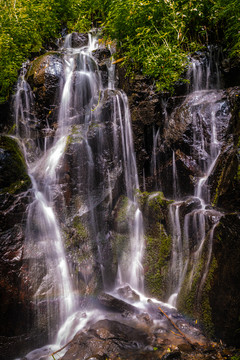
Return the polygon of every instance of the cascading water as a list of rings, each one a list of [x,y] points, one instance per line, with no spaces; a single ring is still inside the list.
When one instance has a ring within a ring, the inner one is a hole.
[[[97,46],[96,40],[90,36],[88,45],[80,48],[72,48],[72,36],[68,35],[61,51],[63,54],[64,74],[60,81],[60,97],[57,124],[53,140],[44,139],[44,144],[38,141],[37,132],[32,124],[37,121],[34,116],[34,101],[31,89],[23,75],[19,80],[15,103],[16,125],[17,135],[24,146],[29,175],[32,181],[32,200],[28,209],[24,258],[29,268],[29,280],[33,298],[37,311],[37,323],[41,326],[43,315],[47,319],[48,335],[50,341],[55,342],[54,346],[41,348],[30,353],[25,357],[29,360],[35,360],[63,345],[93,317],[97,317],[97,310],[88,312],[84,318],[78,310],[79,302],[75,293],[79,291],[65,255],[62,224],[66,216],[64,208],[65,200],[62,182],[63,168],[68,160],[69,152],[73,152],[72,168],[74,172],[75,181],[72,192],[80,205],[71,206],[71,219],[87,219],[90,225],[89,230],[95,252],[95,262],[100,271],[103,288],[113,290],[113,284],[109,279],[109,270],[105,253],[109,248],[108,239],[110,235],[106,220],[106,214],[111,213],[114,200],[113,196],[123,179],[126,195],[128,199],[130,248],[127,259],[128,267],[119,257],[115,287],[122,286],[126,283],[138,291],[143,291],[143,272],[142,261],[144,249],[143,222],[136,195],[139,185],[133,145],[130,114],[126,95],[121,91],[115,89],[114,66],[110,65],[108,88],[103,87],[97,64],[92,55]],[[84,260],[80,274],[87,294],[92,275],[88,272],[89,267]],[[110,111],[110,117],[106,114],[105,107]],[[58,337],[55,331],[59,328]],[[27,145],[32,141],[32,146]]]
[[[127,97],[123,92],[119,92],[116,97],[116,102],[114,108],[114,119],[119,117],[122,143],[124,169],[126,190],[129,201],[128,210],[130,218],[134,213],[132,221],[130,221],[130,258],[127,260],[130,261],[129,265],[126,269],[126,264],[120,260],[118,267],[118,275],[115,283],[119,286],[127,283],[135,289],[143,292],[143,275],[142,260],[144,249],[143,222],[141,212],[139,209],[135,192],[139,187],[137,170],[135,157],[133,149],[133,142],[131,128],[130,115]],[[121,101],[123,104],[123,113],[121,109]],[[115,119],[113,123],[117,123]],[[114,145],[116,142],[116,137],[115,139]]]
[[[174,198],[178,200],[170,206],[170,219],[172,226],[172,236],[173,240],[170,273],[170,293],[172,293],[169,299],[170,305],[176,305],[176,300],[187,271],[190,271],[187,287],[191,288],[194,275],[208,234],[209,257],[201,281],[201,289],[208,273],[211,254],[212,240],[214,230],[221,216],[220,212],[211,209],[208,185],[208,180],[219,156],[222,145],[222,137],[227,124],[229,120],[229,115],[227,103],[222,98],[222,94],[220,90],[207,90],[215,88],[218,89],[220,85],[219,71],[212,53],[211,52],[209,57],[206,61],[202,63],[198,60],[193,60],[192,67],[189,71],[189,76],[192,80],[191,87],[192,91],[187,97],[185,101],[190,110],[192,135],[191,152],[193,157],[196,161],[201,176],[196,179],[193,197],[188,200],[195,202],[195,208],[184,215],[184,225],[181,229],[180,222],[180,217],[181,207],[186,205],[187,198],[180,201],[177,192],[177,171],[175,159],[175,154],[173,151],[173,190]]]

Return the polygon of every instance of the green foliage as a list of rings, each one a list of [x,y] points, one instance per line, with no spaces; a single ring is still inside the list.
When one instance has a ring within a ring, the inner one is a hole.
[[[227,6],[223,0],[175,0],[130,0],[126,1],[114,0],[110,4],[109,12],[106,24],[106,32],[111,39],[117,39],[119,48],[121,49],[120,57],[125,56],[125,63],[129,74],[134,74],[134,71],[141,71],[143,75],[150,76],[156,79],[158,90],[172,90],[175,82],[180,79],[183,72],[187,64],[187,52],[194,51],[211,42],[217,41],[221,35],[221,45],[226,39],[226,45],[230,45],[234,53],[238,54],[240,48],[239,37],[239,2],[236,0],[229,0]],[[226,36],[223,28],[227,24]]]
[[[232,357],[231,356],[231,360],[240,360],[240,355],[236,355]]]
[[[118,46],[125,57],[125,63],[128,69],[128,73],[132,73],[137,70],[142,72],[144,75],[153,77],[157,79],[158,88],[162,90],[166,88],[170,89],[183,71],[186,60],[186,54],[177,45],[180,40],[178,39],[179,35],[174,25],[173,14],[168,4],[163,1],[153,0],[155,1],[142,0],[122,2],[114,0],[111,5],[106,26],[106,31],[110,38],[118,40]]]
[[[69,32],[74,31],[85,32],[94,26],[103,26],[106,38],[117,41],[120,58],[124,56],[124,63],[128,72],[132,77],[137,72],[156,79],[157,89],[162,90],[172,90],[175,82],[180,79],[187,63],[187,54],[198,49],[202,46],[219,40],[223,45],[231,50],[231,55],[240,56],[240,28],[239,24],[240,12],[240,2],[236,0],[177,0],[68,0],[0,0],[1,11],[0,16],[0,102],[4,102],[8,97],[17,76],[22,63],[33,53],[39,52],[45,42],[60,35],[62,29],[67,28]]]
[[[76,22],[81,15],[78,8],[82,3],[76,0],[0,0],[1,11],[0,16],[0,103],[4,102],[8,97],[12,87],[17,79],[18,71],[23,63],[32,53],[39,52],[45,42],[60,35],[61,27],[69,25],[72,31],[71,25]],[[92,24],[88,23],[88,27],[81,26],[88,31]],[[82,1],[83,4],[87,1]],[[84,17],[82,21],[84,24]]]
[[[237,0],[231,0],[227,1],[219,0],[215,2],[213,9],[214,13],[213,18],[217,27],[223,31],[222,37],[226,40],[226,45],[230,48],[232,56],[240,56],[240,2]]]

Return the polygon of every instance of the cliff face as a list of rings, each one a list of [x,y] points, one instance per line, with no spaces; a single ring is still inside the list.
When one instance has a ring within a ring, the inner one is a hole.
[[[171,269],[174,261],[179,264],[174,270],[184,274],[183,279],[179,280],[181,284],[178,290],[177,305],[180,311],[200,321],[209,334],[215,335],[230,344],[239,344],[239,307],[240,303],[239,280],[239,251],[238,247],[240,239],[239,230],[239,171],[240,159],[239,155],[240,89],[236,84],[236,80],[239,76],[239,69],[235,67],[227,72],[218,63],[219,89],[214,89],[214,77],[216,80],[216,67],[208,90],[204,90],[204,83],[194,90],[192,85],[177,87],[175,96],[168,96],[155,93],[150,81],[140,76],[133,81],[122,78],[123,69],[119,70],[120,83],[129,96],[138,169],[141,179],[141,190],[149,192],[143,195],[147,204],[149,195],[155,190],[161,190],[166,198],[176,202],[168,205],[169,213],[157,207],[153,225],[152,216],[148,217],[149,211],[144,210],[146,235],[146,259],[150,259],[152,253],[159,253],[154,262],[154,266],[146,263],[146,288],[149,294],[161,294],[161,298],[167,302],[174,288],[173,279],[174,273]],[[213,116],[216,127],[216,143],[220,144],[219,149],[211,166],[205,164],[209,162],[208,156],[211,152],[211,143]],[[171,237],[171,250],[166,249],[166,235]],[[176,255],[179,240],[183,257]],[[149,278],[149,271],[152,267],[153,272]],[[154,236],[150,234],[154,228]]]
[[[177,88],[174,96],[156,93],[150,80],[139,76],[133,81],[126,79],[122,68],[117,69],[119,87],[126,91],[129,99],[135,150],[141,191],[137,195],[143,217],[145,232],[145,256],[143,261],[146,293],[165,301],[172,297],[181,311],[202,323],[211,335],[215,335],[230,344],[239,345],[240,290],[239,286],[240,230],[239,216],[240,194],[240,88],[236,86],[232,70],[228,75],[218,66],[221,81],[218,90],[211,83],[208,89],[194,89],[199,92],[193,96],[191,86],[183,85]],[[116,276],[119,258],[129,253],[129,221],[133,215],[128,209],[128,202],[124,196],[123,156],[119,155],[117,165],[112,138],[116,128],[112,124],[115,90],[105,90],[93,109],[101,107],[101,117],[97,124],[93,124],[84,138],[82,120],[86,113],[71,113],[74,122],[71,128],[60,165],[57,170],[58,186],[53,189],[53,196],[65,243],[65,248],[75,287],[80,294],[95,294],[102,286],[102,267],[104,259],[105,279],[111,287]],[[36,309],[32,298],[46,275],[45,265],[39,257],[38,285],[32,286],[29,268],[33,253],[26,254],[25,244],[26,212],[33,195],[23,156],[24,151],[11,136],[1,135],[1,173],[1,245],[0,276],[1,312],[5,314],[1,326],[1,335],[8,337],[17,336],[20,344],[26,334],[32,332],[32,337],[47,337],[43,329],[49,319],[44,318],[36,325]],[[42,152],[47,144],[51,144],[58,128],[57,121],[59,110],[59,88],[64,76],[63,67],[64,61],[62,52],[51,52],[36,59],[29,65],[25,75],[33,95],[35,106],[21,114],[18,130],[27,138],[26,147],[29,151],[38,147]],[[85,211],[87,199],[83,190],[79,193],[80,184],[85,184],[94,197],[93,205],[102,228],[99,241],[104,257],[100,259],[96,244],[92,240],[94,235],[91,211]],[[93,55],[101,71],[102,84],[108,83],[109,50],[97,49]],[[94,182],[89,185],[92,180],[87,175],[86,169],[89,165],[89,146],[93,154],[92,160],[96,165]],[[42,285],[42,292],[39,292],[44,312],[46,289]],[[1,353],[9,355],[9,345],[3,345]],[[29,329],[22,329],[27,313]],[[86,37],[74,35],[78,41],[86,41]],[[4,132],[8,133],[12,126],[4,125]],[[31,125],[25,134],[25,120]],[[106,139],[100,144],[103,134],[107,135]],[[106,189],[100,197],[100,188]],[[86,100],[90,90],[86,87]],[[31,343],[31,338],[27,338],[25,343]],[[212,82],[216,80],[216,68]]]

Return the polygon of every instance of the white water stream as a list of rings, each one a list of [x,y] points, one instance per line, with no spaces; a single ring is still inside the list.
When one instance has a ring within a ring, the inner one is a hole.
[[[192,123],[191,127],[193,134],[192,152],[194,157],[197,161],[203,175],[197,179],[194,191],[193,197],[188,199],[197,203],[195,209],[185,215],[184,224],[184,228],[181,230],[180,221],[180,212],[181,206],[185,204],[187,199],[179,200],[178,191],[178,175],[175,160],[175,155],[173,151],[173,190],[174,198],[178,200],[170,206],[170,218],[172,226],[172,237],[173,241],[171,265],[170,273],[172,294],[167,302],[172,305],[176,305],[177,297],[186,274],[190,259],[190,248],[194,248],[193,258],[191,261],[191,270],[188,287],[191,287],[195,271],[202,253],[204,243],[208,240],[209,254],[208,260],[202,275],[201,289],[203,285],[208,273],[211,255],[213,232],[222,215],[220,212],[211,210],[209,189],[208,188],[208,180],[213,170],[221,150],[222,145],[221,138],[224,125],[229,119],[229,115],[224,111],[225,104],[221,94],[218,90],[220,83],[219,70],[216,60],[213,56],[212,48],[208,59],[203,63],[197,60],[193,60],[192,67],[189,71],[189,76],[192,80],[191,87],[191,92],[185,101],[191,109]],[[213,224],[209,225],[210,217]]]
[[[37,121],[34,117],[34,102],[30,86],[24,79],[24,73],[19,81],[15,102],[16,125],[17,135],[23,146],[28,167],[28,172],[32,182],[32,201],[28,208],[25,249],[24,258],[29,264],[29,276],[34,292],[33,297],[37,309],[41,308],[40,304],[45,304],[45,315],[48,320],[49,340],[54,343],[35,350],[26,355],[26,360],[50,359],[49,354],[66,344],[80,330],[88,323],[104,317],[103,313],[96,309],[86,310],[83,314],[78,308],[78,302],[74,292],[71,275],[65,253],[58,210],[56,206],[56,199],[63,196],[59,182],[59,172],[72,128],[81,124],[82,154],[87,160],[87,167],[80,162],[80,184],[84,175],[88,181],[80,191],[85,191],[86,205],[77,212],[90,212],[91,229],[98,251],[98,259],[102,275],[102,280],[104,287],[108,287],[106,270],[104,266],[104,253],[101,240],[103,236],[101,220],[95,209],[97,204],[105,193],[95,195],[95,170],[96,162],[92,147],[88,140],[88,133],[91,129],[91,124],[98,121],[101,116],[101,103],[104,91],[98,66],[91,54],[97,47],[97,40],[89,35],[89,43],[87,47],[77,48],[71,48],[71,35],[67,35],[63,48],[64,54],[64,77],[60,84],[60,98],[57,128],[52,143],[46,139],[42,151],[38,145],[37,134],[33,132],[30,125]],[[127,198],[129,203],[129,211],[133,215],[129,222],[130,249],[127,268],[119,257],[117,277],[115,282],[116,286],[122,286],[127,283],[133,288],[139,291],[143,291],[143,275],[142,260],[144,249],[143,222],[136,198],[135,193],[139,187],[136,163],[133,145],[130,114],[127,97],[122,91],[115,89],[114,66],[110,65],[108,86],[113,100],[113,151],[115,156],[116,164],[115,172],[118,172],[121,159]],[[112,207],[113,171],[107,169],[107,192],[109,196],[109,206]],[[98,151],[103,152],[106,141],[101,126],[95,125],[98,131]],[[37,321],[41,322],[42,310],[38,310]],[[60,329],[56,336],[56,328]]]

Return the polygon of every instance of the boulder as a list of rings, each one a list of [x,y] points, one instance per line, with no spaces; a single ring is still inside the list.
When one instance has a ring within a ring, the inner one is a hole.
[[[21,192],[27,189],[30,185],[30,179],[27,173],[27,169],[25,161],[19,145],[16,140],[9,136],[0,135],[0,192],[5,193],[7,192],[13,194]]]
[[[125,286],[117,289],[118,296],[119,295],[123,298],[132,303],[139,301],[140,301],[140,296],[128,285]]]
[[[78,48],[89,45],[88,44],[88,34],[86,33],[81,33],[73,32],[71,35],[71,46],[74,48]]]
[[[132,305],[111,295],[104,293],[100,293],[97,297],[98,300],[100,304],[106,308],[106,309],[117,312],[124,313],[126,312],[132,314],[139,313],[139,311],[136,307]]]
[[[142,353],[144,349],[151,343],[147,333],[142,330],[134,328],[116,321],[106,320],[101,320],[96,323],[86,332],[82,332],[75,336],[68,350],[62,359],[65,360],[69,360],[74,358],[78,358],[82,360],[93,359],[105,360],[106,358],[110,358],[114,360],[121,359],[142,359],[146,359],[146,354]],[[158,357],[151,357],[151,359],[158,359]],[[153,351],[152,352],[152,356],[154,356]]]
[[[30,84],[34,94],[35,98],[35,114],[38,119],[42,121],[46,127],[46,119],[50,124],[57,120],[58,108],[57,103],[55,103],[56,98],[58,94],[60,81],[63,77],[64,73],[63,68],[63,59],[61,53],[52,51],[40,56],[34,60],[30,64],[29,69],[26,75],[26,79]]]

